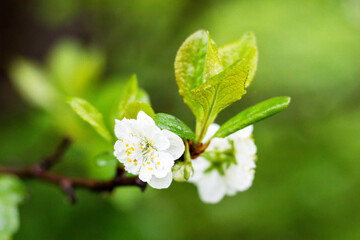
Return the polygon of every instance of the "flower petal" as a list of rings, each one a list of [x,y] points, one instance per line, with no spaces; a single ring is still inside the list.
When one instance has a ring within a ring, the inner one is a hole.
[[[198,189],[199,194],[202,201],[208,203],[216,203],[220,201],[224,196],[226,192],[226,184],[224,180],[216,170],[214,170],[209,173],[205,174],[204,175],[197,183]]]
[[[150,186],[157,189],[161,189],[168,188],[170,185],[172,181],[172,172],[169,172],[166,176],[162,178],[158,178],[154,176],[153,176],[149,182],[148,182]]]
[[[190,177],[189,182],[191,182],[195,183],[199,181],[204,174],[204,171],[210,166],[210,162],[206,160],[206,159],[202,157],[199,157],[193,161],[192,162],[193,167],[194,171],[194,172],[193,176]]]
[[[158,129],[159,131],[153,133],[149,140],[153,141],[152,142],[152,145],[158,150],[160,151],[168,149],[170,146],[170,142],[166,135],[159,129]]]
[[[239,191],[244,191],[248,189],[252,184],[254,177],[254,172],[256,172],[252,169],[245,169],[237,165],[232,164],[226,171],[225,178],[228,185],[233,188]]]
[[[234,196],[236,193],[238,191],[230,186],[227,186],[226,195],[229,196]]]
[[[241,153],[241,154],[251,156],[256,154],[257,150],[257,148],[253,140],[249,138],[244,138],[246,139],[240,139],[234,140],[234,145],[236,153],[236,154]]]
[[[176,160],[180,158],[184,152],[185,150],[185,146],[182,140],[179,136],[175,134],[170,131],[166,130],[162,130],[162,132],[168,139],[170,143],[170,145],[166,150],[166,152],[170,153],[173,157],[174,160]]]
[[[204,137],[203,142],[207,142],[218,130],[221,127],[218,124],[214,123],[212,123],[208,128],[208,129]]]
[[[140,180],[142,180],[144,182],[149,182],[152,177],[153,174],[151,170],[149,170],[147,166],[142,166],[140,170],[139,175]]]
[[[137,116],[137,120],[140,125],[155,126],[156,126],[154,120],[143,111],[139,111],[138,115]]]
[[[171,170],[175,162],[171,154],[170,154],[166,152],[158,152],[158,154],[159,156],[153,160],[155,168],[154,175],[158,178],[162,178],[166,176]]]
[[[253,129],[253,125],[250,125],[234,133],[229,136],[227,136],[231,139],[235,140],[237,139],[250,138],[251,134],[252,136]]]
[[[123,120],[121,120],[121,121],[117,119],[115,119],[115,134],[118,139],[121,139],[128,136],[130,132],[130,130],[126,124],[125,125]]]
[[[215,138],[213,139],[212,139],[210,144],[207,149],[208,150],[213,151],[211,150],[221,151],[225,151],[232,148],[232,146],[229,142],[227,138]]]

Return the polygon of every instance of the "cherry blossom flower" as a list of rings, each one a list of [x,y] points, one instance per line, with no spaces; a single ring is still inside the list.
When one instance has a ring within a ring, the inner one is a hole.
[[[252,184],[254,177],[256,147],[251,136],[254,127],[251,125],[225,138],[214,138],[205,152],[197,159],[193,161],[194,174],[190,179],[198,188],[198,190],[201,200],[207,203],[218,203],[225,195],[232,196],[236,194],[236,192],[247,190]],[[204,140],[205,141],[211,138],[220,127],[216,124],[211,124]]]
[[[138,175],[141,180],[148,183],[151,187],[159,189],[168,188],[172,181],[173,177],[171,171],[175,161],[184,153],[185,147],[181,138],[175,134],[167,130],[162,130],[157,126],[152,118],[142,111],[137,114],[137,119],[131,119],[115,120],[115,134],[118,139],[114,147],[114,154],[120,162],[124,164],[126,171],[133,174]]]

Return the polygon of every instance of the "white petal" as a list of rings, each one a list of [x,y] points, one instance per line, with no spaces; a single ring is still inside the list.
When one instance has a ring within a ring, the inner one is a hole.
[[[154,176],[151,179],[148,183],[151,187],[158,189],[162,189],[167,188],[169,187],[172,181],[172,172],[169,172],[166,176],[162,178],[158,178]]]
[[[171,170],[175,162],[171,154],[164,152],[158,152],[159,156],[153,160],[154,162],[155,169],[154,173],[157,178],[162,178],[166,176]],[[159,165],[157,164],[158,162],[159,164]]]
[[[230,135],[229,138],[234,140],[238,138],[242,139],[243,138],[249,138],[251,135],[253,131],[253,125],[249,125],[251,126],[248,126]]]
[[[233,164],[226,170],[226,174],[225,175],[227,184],[231,187],[238,190],[239,191],[244,191],[248,189],[252,184],[254,177],[254,170],[252,169],[245,169]]]
[[[203,142],[207,142],[218,130],[221,127],[217,124],[215,123],[214,123],[210,124],[210,125],[207,131],[203,140]]]
[[[170,131],[166,130],[162,130],[163,134],[167,137],[170,143],[170,147],[165,150],[173,156],[174,160],[178,159],[181,157],[185,150],[185,146],[182,140],[179,136],[175,134]]]
[[[204,175],[197,183],[198,189],[199,194],[202,201],[208,203],[216,203],[220,201],[224,196],[226,192],[226,184],[224,180],[216,170],[214,170],[209,173],[205,174]]]
[[[216,138],[212,139],[210,144],[207,149],[208,150],[212,151],[213,150],[221,151],[225,151],[232,148],[232,147],[227,138]]]
[[[140,170],[139,175],[140,180],[142,180],[144,182],[149,182],[152,177],[152,171],[149,170],[147,166],[142,166]]]
[[[125,122],[115,119],[115,134],[118,139],[121,139],[128,136],[130,132],[129,128],[123,123]]]
[[[246,139],[240,139],[234,140],[234,145],[236,153],[236,154],[240,153],[244,155],[248,155],[251,156],[256,154],[257,150],[257,148],[253,140],[249,138],[244,138]]]
[[[256,167],[255,160],[255,155],[251,156],[239,153],[238,152],[235,156],[236,161],[238,166],[244,169],[254,169]]]
[[[226,195],[229,196],[234,196],[236,193],[238,191],[230,186],[227,186]]]
[[[210,162],[206,160],[206,159],[202,157],[198,157],[198,158],[192,161],[193,169],[194,167],[194,172],[193,176],[190,177],[189,182],[191,182],[195,183],[199,181],[202,177],[204,175],[204,171],[210,166]]]
[[[140,123],[138,124],[145,125],[156,126],[154,120],[143,111],[140,111],[137,116],[137,121]]]
[[[156,149],[161,151],[164,150],[168,149],[170,146],[170,141],[166,135],[159,129],[159,131],[155,133],[151,136],[149,140],[153,141],[152,142],[152,144]]]

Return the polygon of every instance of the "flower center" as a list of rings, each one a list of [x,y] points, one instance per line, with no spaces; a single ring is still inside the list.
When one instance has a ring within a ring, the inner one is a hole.
[[[230,167],[231,164],[237,164],[235,157],[234,148],[231,148],[225,151],[219,151],[219,150],[215,148],[214,150],[209,150],[204,153],[203,152],[203,157],[205,157],[211,164],[205,171],[205,173],[208,173],[214,170],[217,170],[221,175],[225,175],[225,170]]]

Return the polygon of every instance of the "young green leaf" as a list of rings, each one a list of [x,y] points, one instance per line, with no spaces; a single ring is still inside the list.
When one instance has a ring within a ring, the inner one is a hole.
[[[73,39],[65,39],[56,44],[52,49],[48,57],[48,62],[49,72],[54,81],[63,91],[67,95],[72,95],[81,96],[83,92],[93,87],[95,81],[99,79],[99,75],[102,73],[105,63],[105,59],[103,53],[94,48],[84,48],[80,43]]]
[[[123,90],[123,95],[119,103],[118,112],[117,118],[121,120],[125,115],[126,110],[128,105],[136,99],[137,95],[138,88],[138,84],[136,75],[132,75],[129,80],[128,80],[124,89]],[[141,97],[140,94],[139,97]]]
[[[153,118],[155,114],[153,109],[152,108],[148,103],[140,102],[131,102],[131,103],[127,105],[125,112],[124,117],[128,119],[136,119],[137,117],[138,112],[143,111],[148,115]]]
[[[18,206],[16,204],[12,204],[0,198],[0,221],[1,225],[0,232],[0,239],[3,240],[8,240],[12,239],[12,236],[16,233],[19,228],[20,223],[19,218]]]
[[[175,60],[175,75],[179,90],[180,95],[183,97],[184,101],[190,108],[198,120],[203,116],[203,110],[193,98],[192,90],[223,70],[218,56],[218,52],[215,43],[211,39],[209,33],[203,30],[201,30],[196,32],[186,39],[178,51]]]
[[[104,138],[110,142],[112,141],[112,138],[103,121],[103,117],[101,113],[93,106],[90,103],[83,99],[79,98],[69,98],[68,102],[72,108],[83,120],[87,122]]]
[[[54,87],[48,80],[46,75],[42,69],[34,63],[30,61],[26,60],[18,60],[11,65],[10,74],[12,80],[14,84],[17,89],[21,94],[29,103],[37,106],[49,111],[51,111],[56,103],[60,98],[58,91]]]
[[[183,122],[174,116],[167,114],[163,113],[159,113],[154,116],[154,120],[157,126],[162,129],[166,129],[176,134],[184,139],[193,140],[195,139],[195,135],[193,131]]]
[[[0,239],[11,239],[12,235],[18,230],[19,226],[19,220],[18,205],[24,199],[25,195],[25,188],[20,180],[13,176],[2,175],[0,178],[0,227]]]
[[[213,122],[219,112],[234,102],[241,99],[241,98],[246,92],[245,87],[245,83],[248,76],[249,67],[247,59],[244,59],[236,65],[229,68],[198,87],[192,91],[195,100],[201,105],[203,109],[205,114],[201,120],[202,124],[201,129],[197,129],[197,133],[198,141],[201,141],[205,134],[209,125]]]
[[[224,138],[225,137],[252,124],[269,117],[273,115],[286,109],[290,102],[290,97],[275,97],[270,99],[266,100],[246,109],[235,116],[223,124],[215,134],[214,137]]]
[[[219,57],[224,68],[227,68],[233,65],[238,63],[240,61],[245,58],[249,59],[249,75],[245,87],[249,86],[255,74],[258,58],[256,39],[253,33],[250,32],[243,35],[241,39],[230,44],[220,47],[218,51],[219,53]],[[249,57],[250,54],[253,57]]]
[[[150,98],[146,91],[140,88],[139,88],[136,94],[135,101],[149,103],[147,104],[151,104]]]
[[[17,178],[13,176],[9,175],[1,175],[0,178],[0,198],[14,204],[18,204],[22,202],[25,196],[25,188],[22,182]]]

